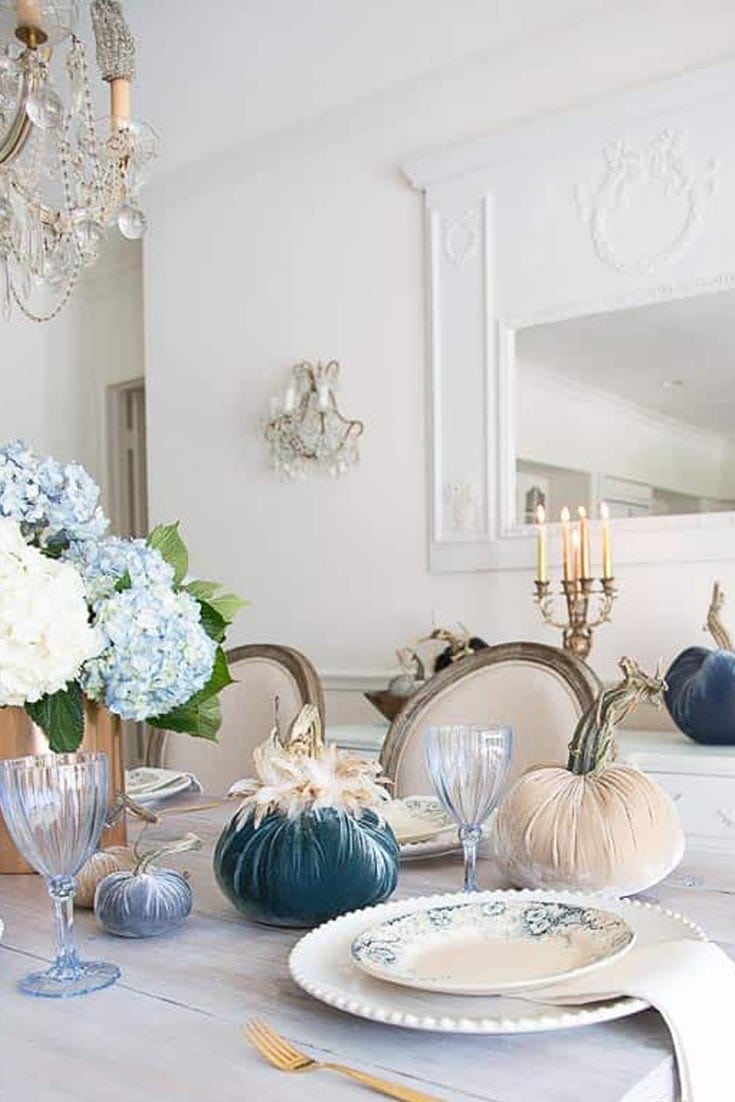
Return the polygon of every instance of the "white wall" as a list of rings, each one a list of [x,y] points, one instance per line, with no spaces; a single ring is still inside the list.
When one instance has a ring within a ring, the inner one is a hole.
[[[66,333],[63,321],[54,322],[47,328],[27,321],[15,314],[8,323],[0,318],[0,370],[2,374],[2,398],[0,402],[0,444],[21,437],[46,449],[53,434],[50,421],[47,395],[50,373],[55,351],[59,344],[66,342]]]
[[[394,647],[438,622],[462,621],[492,641],[526,637],[556,642],[556,635],[540,626],[527,572],[431,576],[426,565],[425,385],[422,203],[398,172],[401,162],[529,117],[721,59],[735,46],[735,21],[727,3],[664,0],[605,6],[597,19],[345,110],[252,144],[217,162],[177,174],[148,193],[152,227],[146,246],[147,361],[152,521],[183,517],[196,572],[221,579],[254,602],[241,616],[233,639],[286,641],[305,650],[322,669],[361,670],[392,665]],[[301,358],[335,358],[344,364],[344,409],[366,421],[362,466],[342,480],[280,484],[269,474],[258,423],[288,366]],[[614,625],[602,629],[592,659],[604,676],[611,676],[617,656],[631,652],[649,664],[698,639],[714,569],[649,565],[622,570]],[[735,559],[717,571],[735,599]]]
[[[0,368],[4,382],[0,407],[0,445],[21,436],[40,453],[52,454],[62,461],[76,459],[99,481],[105,501],[108,478],[105,396],[108,385],[140,377],[144,373],[142,278],[142,260],[140,244],[132,245],[111,236],[101,262],[86,274],[71,301],[57,319],[45,324],[34,323],[15,313],[9,323],[0,318]]]

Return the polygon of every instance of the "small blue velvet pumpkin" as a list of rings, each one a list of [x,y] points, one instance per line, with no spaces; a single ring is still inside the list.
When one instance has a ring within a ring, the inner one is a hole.
[[[136,938],[154,937],[167,933],[182,924],[191,913],[193,900],[192,889],[183,876],[174,870],[162,868],[151,868],[145,871],[123,871],[111,873],[100,882],[96,889],[94,905],[95,915],[107,932],[121,937]]]
[[[255,920],[274,925],[297,927],[313,926],[345,912],[381,902],[394,892],[398,876],[399,846],[389,825],[369,808],[356,815],[339,808],[309,809],[291,818],[279,811],[269,812],[256,827],[254,814],[240,811],[233,816],[220,837],[214,853],[214,871],[222,891],[238,909]]]
[[[666,674],[665,702],[671,717],[682,732],[697,742],[706,744],[735,745],[735,653],[725,650],[711,650],[700,647],[692,647],[682,652],[675,660]]]

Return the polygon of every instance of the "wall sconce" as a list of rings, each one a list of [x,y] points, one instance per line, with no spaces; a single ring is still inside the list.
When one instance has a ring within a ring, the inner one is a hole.
[[[309,469],[319,466],[335,477],[347,471],[359,461],[358,441],[364,430],[364,424],[360,421],[347,419],[339,410],[335,394],[340,368],[336,361],[314,364],[304,361],[291,368],[291,378],[283,394],[271,399],[270,417],[265,427],[265,436],[269,445],[271,467],[288,478],[305,477]]]

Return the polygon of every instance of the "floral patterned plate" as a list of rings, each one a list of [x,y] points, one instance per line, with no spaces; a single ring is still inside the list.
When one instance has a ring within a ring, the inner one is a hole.
[[[518,901],[496,899],[486,902],[459,902],[400,914],[364,931],[350,946],[353,964],[379,979],[420,990],[459,995],[484,995],[515,992],[549,984],[588,972],[607,963],[629,950],[636,936],[623,917],[597,908],[544,900]]]
[[[388,810],[398,803],[404,806],[410,814],[439,826],[442,822],[444,827],[419,841],[405,841],[399,837],[400,853],[400,861],[418,861],[462,853],[462,849],[458,836],[458,829],[450,820],[437,797],[424,795],[411,795],[387,804]],[[483,829],[483,839],[489,838],[494,811]],[[383,811],[390,823],[390,814]]]
[[[454,844],[457,840],[457,832],[456,828],[436,797],[415,795],[392,800],[380,809],[392,829],[401,846],[423,843],[450,832],[454,835]]]

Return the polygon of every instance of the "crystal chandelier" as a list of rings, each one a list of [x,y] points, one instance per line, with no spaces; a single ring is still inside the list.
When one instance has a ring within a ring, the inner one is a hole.
[[[120,0],[92,0],[91,11],[100,76],[111,86],[111,114],[95,120],[84,45],[76,32],[79,0],[0,0],[0,312],[9,319],[14,305],[31,320],[44,321],[55,317],[69,300],[82,271],[98,261],[108,227],[116,225],[126,239],[142,238],[147,224],[138,199],[146,168],[156,154],[157,138],[148,126],[130,118],[130,86],[135,74],[135,44],[123,16]]]
[[[271,416],[265,427],[265,435],[270,447],[271,466],[286,477],[304,477],[310,467],[320,466],[333,476],[338,476],[354,466],[359,460],[358,441],[364,430],[363,422],[344,417],[338,409],[335,393],[340,369],[336,360],[326,364],[302,362],[292,368],[291,379],[283,395],[271,399]]]

